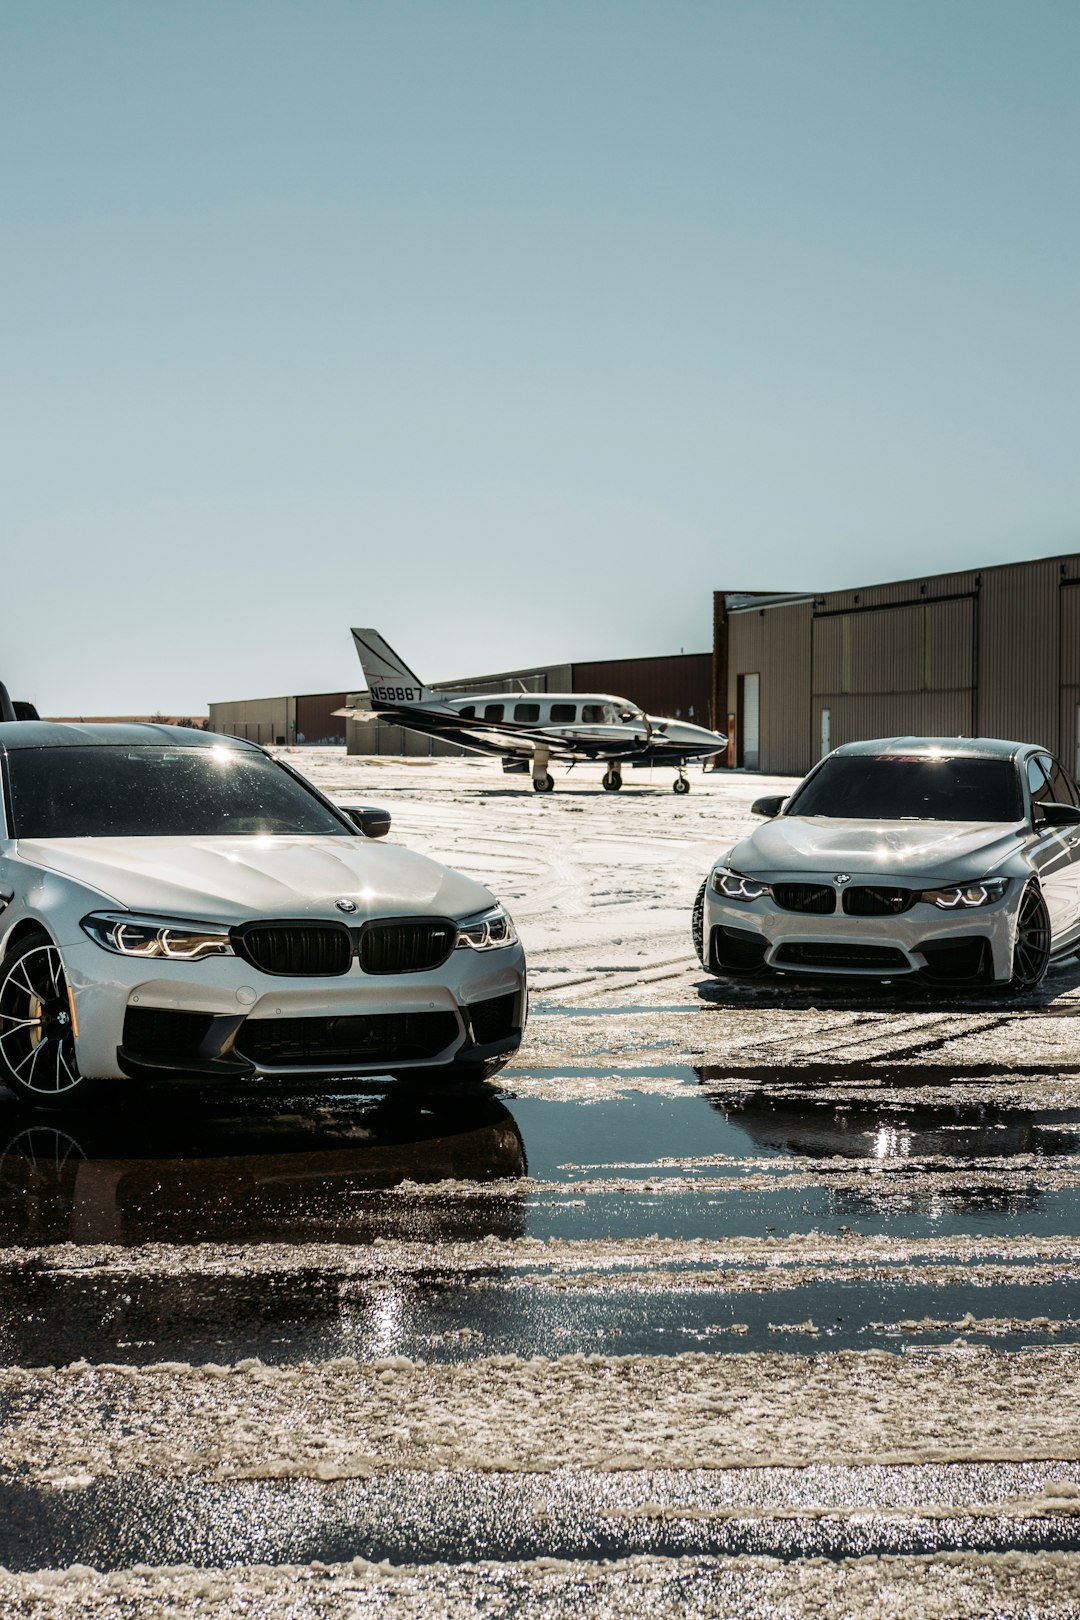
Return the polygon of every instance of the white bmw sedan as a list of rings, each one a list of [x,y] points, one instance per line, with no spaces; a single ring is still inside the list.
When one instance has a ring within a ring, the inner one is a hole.
[[[0,724],[0,1081],[37,1102],[68,1101],[91,1081],[175,1076],[230,1077],[388,1073],[431,1081],[488,1076],[503,1065],[520,1043],[526,1008],[525,961],[511,918],[483,885],[416,853],[370,842],[390,827],[385,811],[336,806],[290,768],[245,741],[161,725],[71,725],[25,721]]]
[[[768,820],[718,860],[698,894],[693,915],[694,946],[705,968],[726,977],[786,974],[889,980],[915,975],[934,984],[1022,990],[1038,985],[1053,957],[1071,954],[1080,946],[1080,798],[1075,783],[1044,748],[992,739],[899,738],[846,744],[819,763],[789,797],[759,798],[752,810]]]

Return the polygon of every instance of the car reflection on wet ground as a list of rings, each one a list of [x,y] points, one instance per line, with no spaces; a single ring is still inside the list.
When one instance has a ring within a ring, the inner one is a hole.
[[[80,1566],[142,1574],[66,1575],[70,1600],[118,1617],[145,1599],[185,1608],[197,1569],[221,1614],[479,1613],[739,1614],[1006,1614],[1080,1614],[1080,970],[1060,968],[1039,998],[935,1000],[907,987],[717,985],[689,962],[665,910],[639,959],[643,891],[616,903],[627,821],[656,866],[684,858],[687,893],[715,828],[682,803],[686,854],[645,797],[606,810],[608,851],[556,801],[545,879],[588,864],[605,943],[540,937],[527,1046],[496,1084],[447,1094],[347,1079],[304,1090],[174,1091],[114,1107],[31,1115],[0,1099],[0,1566],[23,1573]],[[461,865],[491,837],[474,831],[477,800],[419,800],[412,841]],[[0,1613],[50,1612],[47,1577],[0,1573]],[[526,929],[537,872],[517,870]],[[870,1596],[860,1587],[871,1555],[888,1558]]]

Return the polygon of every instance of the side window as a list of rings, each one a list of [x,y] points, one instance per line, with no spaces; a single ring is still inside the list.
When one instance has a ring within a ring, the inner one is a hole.
[[[605,723],[606,719],[605,706],[601,704],[585,704],[582,709],[582,719],[584,723],[599,724]]]
[[[459,715],[464,718],[471,719],[475,717],[475,705],[469,704],[462,707],[458,710]]]
[[[514,709],[514,720],[521,722],[536,722],[539,718],[540,708],[538,703],[517,703]]]
[[[501,703],[492,703],[485,705],[483,716],[485,720],[498,722],[503,720],[504,716],[504,705]]]
[[[1052,797],[1052,792],[1041,762],[1040,758],[1034,756],[1028,760],[1027,771],[1027,778],[1032,800],[1034,802]]]
[[[552,723],[572,723],[576,721],[577,715],[577,708],[576,704],[558,703],[552,703],[550,717]]]
[[[1047,755],[1041,761],[1048,772],[1051,787],[1055,801],[1066,804],[1077,805],[1078,801],[1076,787],[1059,763]]]

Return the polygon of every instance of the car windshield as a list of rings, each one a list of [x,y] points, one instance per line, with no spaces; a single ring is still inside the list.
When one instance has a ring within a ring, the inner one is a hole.
[[[910,819],[967,822],[1018,822],[1023,816],[1019,776],[1011,759],[888,754],[880,755],[832,755],[792,798],[787,814],[877,821]]]
[[[12,750],[9,755],[11,834],[23,838],[178,836],[216,836],[270,834],[350,836],[348,828],[304,786],[262,753],[223,746],[191,747],[104,745]]]

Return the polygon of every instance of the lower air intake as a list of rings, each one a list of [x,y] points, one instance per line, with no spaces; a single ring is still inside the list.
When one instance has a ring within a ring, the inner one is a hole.
[[[794,966],[883,971],[894,970],[909,971],[910,965],[903,952],[894,947],[839,943],[792,943],[781,946],[774,960],[776,966]]]
[[[460,1032],[456,1016],[449,1011],[357,1015],[353,1016],[248,1019],[235,1039],[237,1052],[261,1068],[318,1066],[391,1064],[434,1058],[452,1044]]]

